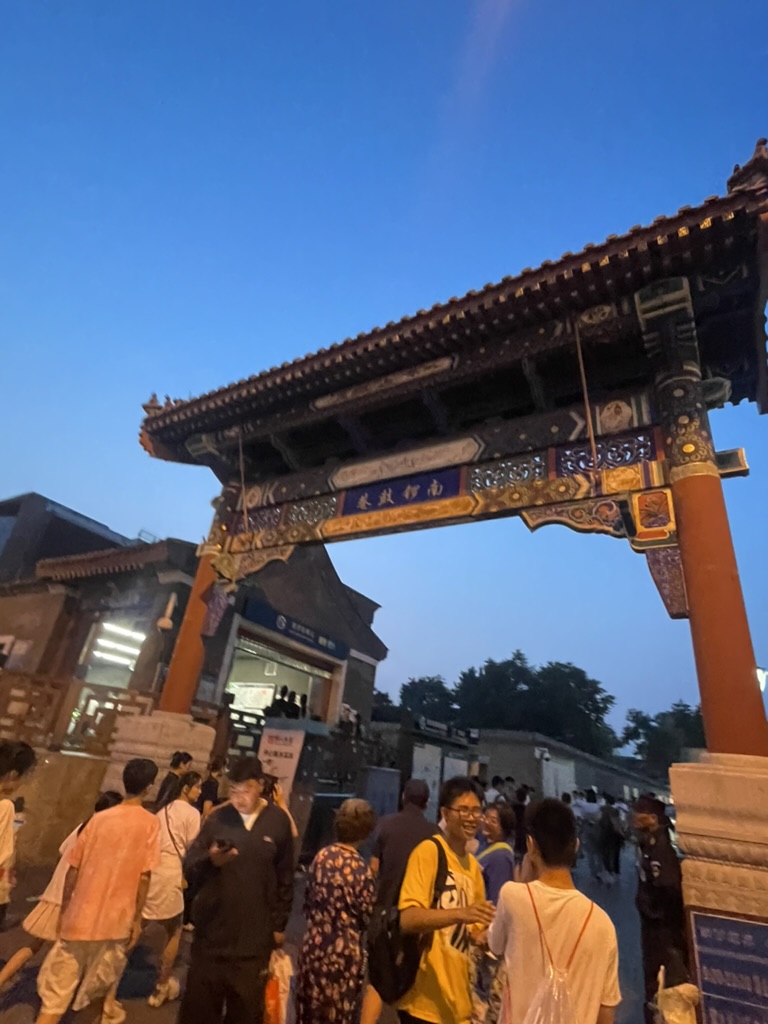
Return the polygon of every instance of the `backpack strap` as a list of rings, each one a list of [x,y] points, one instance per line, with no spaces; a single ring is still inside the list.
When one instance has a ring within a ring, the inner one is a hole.
[[[594,910],[595,903],[590,901],[590,906],[572,951],[565,968],[566,972],[570,969],[576,953],[588,925]]]
[[[448,871],[447,860],[444,848],[439,841],[436,836],[430,836],[427,841],[432,841],[437,848],[438,862],[431,909],[437,908],[441,896],[446,886]],[[405,877],[407,866],[406,862],[391,900],[384,908],[388,911],[398,908],[399,896]]]
[[[526,886],[536,920],[542,945],[546,951],[550,964],[554,969],[554,963],[539,916],[538,912],[530,885],[526,882]],[[590,906],[571,953],[565,967],[566,973],[570,968],[594,910],[594,902],[590,901]]]
[[[438,909],[441,897],[446,887],[448,872],[448,865],[445,850],[439,838],[434,835],[428,838],[437,847],[437,869],[434,886],[431,909]]]
[[[432,836],[424,841],[434,843],[437,851],[437,867],[430,909],[439,909],[440,900],[446,887],[448,874],[448,863],[445,849],[437,836]],[[419,948],[422,954],[431,949],[436,932],[424,933],[418,937]]]
[[[550,966],[554,967],[552,956],[546,938],[539,916],[538,912],[530,885],[526,882],[526,887],[531,903],[535,917],[539,933],[541,943],[546,952]]]
[[[176,853],[183,867],[184,862],[184,858],[175,839],[171,826],[169,815],[169,805],[165,805],[164,811],[166,826],[168,833]]]

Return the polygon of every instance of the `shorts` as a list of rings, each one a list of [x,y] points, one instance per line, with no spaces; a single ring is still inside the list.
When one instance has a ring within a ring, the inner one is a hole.
[[[92,1002],[105,996],[109,990],[121,977],[127,961],[126,940],[88,941],[74,941],[58,940],[44,961],[38,976],[37,988],[42,1004],[42,1012],[51,1015],[63,1015],[74,1001],[73,1007],[75,1011],[81,1010]]]

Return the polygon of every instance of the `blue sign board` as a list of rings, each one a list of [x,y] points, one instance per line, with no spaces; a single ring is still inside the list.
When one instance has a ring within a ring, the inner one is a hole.
[[[348,657],[349,649],[347,645],[318,631],[291,617],[274,609],[264,602],[251,598],[247,598],[241,615],[246,620],[281,634],[310,648],[342,661]]]
[[[440,471],[380,482],[351,489],[345,493],[342,514],[346,516],[403,507],[457,497],[461,493],[462,471],[460,466]]]
[[[768,1020],[768,923],[740,918],[692,912],[693,935],[699,985],[702,992],[702,1024],[765,1024]]]

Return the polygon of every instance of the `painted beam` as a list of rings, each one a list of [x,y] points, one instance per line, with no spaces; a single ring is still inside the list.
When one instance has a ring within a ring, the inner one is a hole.
[[[246,490],[246,508],[252,510],[339,492],[348,488],[451,467],[471,464],[545,449],[554,443],[576,445],[587,438],[586,415],[582,404],[567,409],[532,415],[509,421],[492,421],[472,432],[372,458],[361,459],[252,482]],[[609,448],[617,436],[625,432],[649,427],[653,421],[653,412],[649,396],[644,392],[617,394],[592,405],[591,412],[596,434]]]

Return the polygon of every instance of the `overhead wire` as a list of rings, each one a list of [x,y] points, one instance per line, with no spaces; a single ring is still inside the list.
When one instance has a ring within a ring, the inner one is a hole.
[[[574,319],[573,323],[581,384],[587,430],[592,459],[592,469],[594,474],[599,473],[598,457],[592,410],[590,400],[578,320]]]

